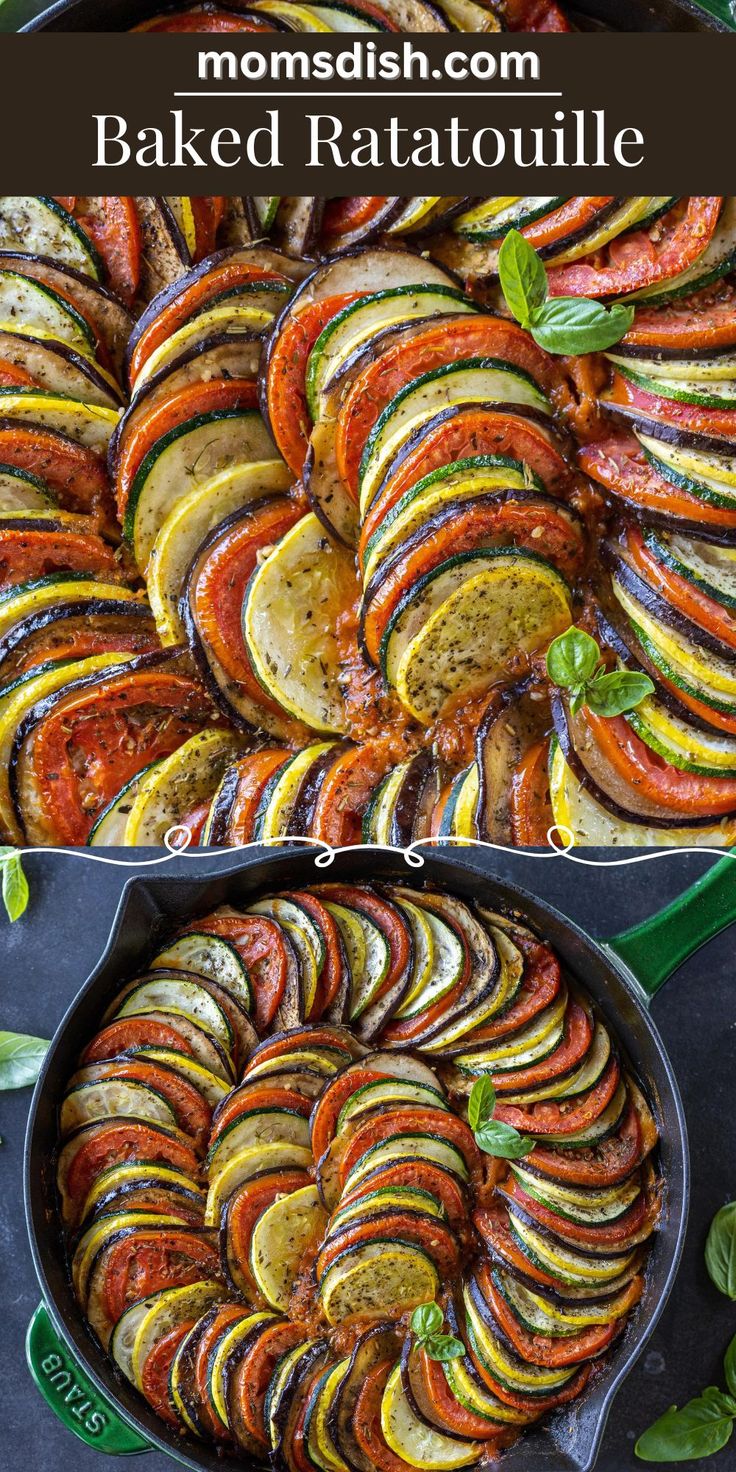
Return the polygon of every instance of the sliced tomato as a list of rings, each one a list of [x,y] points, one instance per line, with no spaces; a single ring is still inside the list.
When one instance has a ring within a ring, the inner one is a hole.
[[[574,1334],[557,1338],[531,1333],[524,1328],[493,1283],[488,1265],[483,1262],[477,1272],[478,1283],[500,1328],[518,1355],[529,1363],[560,1368],[577,1364],[600,1354],[609,1346],[623,1327],[625,1320],[618,1319],[601,1326],[593,1326]],[[643,1280],[638,1280],[638,1298],[643,1288]]]
[[[253,670],[247,650],[242,629],[242,610],[245,590],[263,549],[276,543],[303,516],[303,508],[295,497],[279,496],[256,503],[222,531],[199,561],[190,592],[190,604],[195,624],[228,676],[255,701],[269,711],[282,713],[280,708],[265,691]],[[292,722],[295,740],[305,729]]]
[[[429,1192],[444,1208],[450,1225],[456,1232],[464,1226],[467,1215],[467,1205],[463,1188],[452,1175],[434,1162],[418,1158],[410,1157],[382,1166],[367,1177],[351,1192],[341,1197],[340,1206],[345,1207],[378,1189],[399,1190],[406,1186]]]
[[[367,225],[379,215],[389,197],[359,196],[351,197],[337,197],[327,200],[324,210],[322,232],[332,250],[339,245],[339,237],[352,232],[362,226]]]
[[[41,478],[58,497],[65,508],[74,511],[107,514],[111,501],[108,479],[103,462],[99,456],[57,432],[34,426],[13,425],[6,421],[0,428],[0,463],[30,472]]]
[[[239,1304],[227,1303],[217,1308],[207,1319],[198,1337],[193,1366],[193,1377],[199,1415],[210,1435],[216,1441],[230,1440],[228,1431],[222,1424],[211,1403],[208,1382],[208,1374],[212,1355],[225,1331],[238,1321],[248,1316],[249,1310]]]
[[[690,581],[658,559],[645,542],[638,527],[630,526],[626,530],[624,539],[626,548],[636,568],[652,586],[686,617],[736,651],[736,617],[721,604],[703,592]]]
[[[261,281],[265,287],[273,283],[290,284],[282,274],[240,261],[226,261],[208,271],[196,275],[193,280],[186,279],[156,313],[135,335],[128,365],[129,383],[133,385],[150,355],[212,299],[226,292],[236,291],[238,286]]]
[[[295,1053],[302,1049],[311,1051],[316,1048],[326,1048],[344,1055],[346,1063],[352,1060],[353,1052],[346,1042],[344,1034],[331,1028],[317,1025],[293,1029],[276,1035],[259,1046],[250,1059],[249,1065],[266,1061],[288,1054]]]
[[[487,1441],[489,1436],[501,1435],[501,1428],[485,1417],[470,1410],[453,1395],[442,1363],[430,1357],[425,1349],[420,1348],[414,1361],[423,1399],[432,1417],[438,1425],[450,1434],[466,1438]]]
[[[695,262],[707,247],[716,230],[723,203],[723,197],[690,196],[673,207],[654,229],[646,226],[614,239],[590,261],[580,260],[556,268],[552,264],[547,274],[549,290],[552,296],[566,295],[602,297],[635,291],[678,275]]]
[[[489,1249],[492,1257],[534,1281],[541,1286],[555,1288],[558,1280],[538,1267],[523,1253],[510,1228],[507,1210],[498,1196],[494,1194],[487,1206],[478,1206],[473,1213],[473,1223],[483,1242]],[[510,1186],[507,1179],[504,1186]]]
[[[345,488],[357,503],[360,462],[369,434],[385,407],[411,381],[439,367],[465,358],[489,356],[500,358],[524,369],[543,387],[550,382],[553,362],[514,321],[480,314],[465,316],[454,322],[450,331],[442,318],[406,341],[401,341],[373,359],[353,381],[340,407],[335,437],[335,450],[338,469]]]
[[[457,1273],[459,1265],[458,1243],[451,1231],[435,1217],[420,1212],[394,1211],[347,1226],[334,1234],[321,1250],[317,1258],[315,1267],[318,1281],[343,1250],[356,1245],[381,1240],[389,1242],[397,1239],[418,1245],[435,1263],[443,1281],[450,1275]]]
[[[406,492],[432,471],[459,460],[486,455],[509,456],[527,464],[532,472],[538,476],[550,494],[562,494],[569,477],[569,470],[560,452],[552,445],[542,429],[531,420],[512,413],[504,413],[480,406],[459,406],[442,411],[432,426],[401,459],[368,510],[360,533],[359,554],[363,563],[368,543],[384,518]]]
[[[129,1304],[165,1289],[187,1286],[204,1278],[218,1278],[219,1264],[217,1251],[210,1241],[196,1232],[172,1227],[146,1230],[134,1229],[126,1231],[107,1248],[104,1275],[104,1295],[107,1311],[112,1322],[116,1323]]]
[[[308,357],[319,335],[330,320],[344,307],[366,293],[352,292],[327,298],[290,313],[283,324],[278,327],[270,345],[266,371],[266,387],[269,424],[276,444],[288,466],[297,477],[301,475],[308,445],[311,423],[306,397],[305,378]]]
[[[648,392],[626,378],[620,373],[614,372],[610,389],[602,402],[604,407],[611,404],[624,406],[653,421],[675,425],[690,433],[710,435],[732,439],[736,438],[736,409],[708,408],[681,402],[666,395]]]
[[[179,14],[166,14],[141,23],[132,29],[139,32],[176,33],[260,32],[273,32],[275,28],[264,19],[246,15],[240,16],[233,12],[219,11],[202,7],[192,9]]]
[[[379,927],[389,944],[390,957],[388,971],[376,995],[377,999],[387,993],[405,973],[411,959],[412,942],[408,924],[397,908],[368,888],[332,883],[321,887],[318,892],[329,899],[362,912]]]
[[[631,1238],[637,1237],[649,1221],[653,1227],[656,1219],[656,1212],[643,1190],[629,1209],[614,1221],[604,1224],[589,1226],[563,1218],[526,1193],[516,1180],[505,1184],[505,1193],[543,1228],[569,1240],[580,1243],[582,1247],[620,1252],[628,1250]]]
[[[21,761],[23,772],[22,783],[31,783],[38,803],[38,822],[44,826],[49,842],[70,845],[84,844],[96,817],[131,778],[157,758],[169,755],[205,724],[212,722],[212,713],[199,686],[185,676],[149,668],[136,670],[121,669],[64,692],[43,707],[24,745]]]
[[[312,893],[302,890],[284,891],[285,898],[293,901],[309,914],[320,932],[325,944],[325,960],[319,977],[317,995],[309,1016],[318,1019],[338,995],[348,965],[338,925],[334,918],[321,902]]]
[[[235,1390],[244,1426],[265,1446],[269,1444],[264,1425],[264,1403],[269,1383],[276,1365],[280,1358],[304,1340],[306,1336],[303,1328],[295,1323],[283,1320],[273,1323],[266,1322],[262,1331],[235,1371]]]
[[[482,1172],[481,1155],[469,1126],[462,1120],[453,1114],[426,1106],[405,1106],[389,1110],[366,1121],[349,1140],[341,1161],[340,1172],[343,1185],[352,1170],[368,1149],[393,1136],[404,1134],[420,1136],[430,1134],[436,1138],[447,1141],[461,1151],[472,1179],[480,1180]]]
[[[157,1414],[168,1424],[177,1430],[181,1429],[179,1420],[172,1408],[169,1396],[169,1374],[174,1357],[181,1344],[195,1324],[196,1320],[185,1320],[160,1337],[146,1356],[141,1372],[141,1390],[145,1398]]]
[[[106,196],[87,198],[76,197],[72,212],[80,225],[89,236],[103,260],[106,268],[108,285],[128,307],[135,301],[140,283],[141,249],[141,236],[138,218],[132,197]]]
[[[514,847],[548,846],[548,834],[554,823],[550,797],[548,767],[549,757],[549,739],[545,738],[531,746],[516,766],[512,774],[510,797],[510,816]]]
[[[377,1472],[406,1472],[407,1463],[390,1449],[383,1436],[381,1428],[381,1402],[386,1384],[394,1362],[388,1360],[378,1364],[368,1371],[361,1387],[353,1412],[352,1429],[361,1451]]]
[[[0,358],[0,387],[32,387],[37,386],[36,381],[25,369],[11,361]]]
[[[571,1071],[582,1063],[589,1049],[593,1035],[593,1023],[590,1013],[573,999],[569,1001],[565,1017],[565,1029],[562,1042],[546,1059],[523,1070],[493,1073],[493,1083],[498,1092],[509,1091],[514,1093],[533,1088]]]
[[[582,1392],[590,1376],[592,1368],[590,1364],[583,1364],[561,1390],[548,1396],[540,1396],[514,1392],[497,1380],[470,1345],[468,1349],[469,1356],[481,1380],[501,1402],[520,1410],[530,1412],[537,1410],[540,1414],[572,1401]]]
[[[603,1111],[611,1101],[616,1091],[620,1078],[620,1067],[618,1061],[612,1056],[597,1084],[584,1093],[568,1101],[542,1101],[532,1105],[527,1109],[514,1105],[499,1103],[496,1108],[495,1117],[521,1131],[543,1136],[548,1134],[559,1135],[572,1134],[590,1125]]]
[[[98,1065],[99,1076],[104,1078],[140,1082],[165,1098],[175,1113],[178,1128],[191,1137],[196,1147],[203,1148],[207,1143],[212,1114],[212,1110],[196,1087],[185,1080],[172,1069],[166,1068],[144,1059],[118,1060]]]
[[[267,748],[240,758],[235,765],[238,773],[237,787],[227,820],[227,830],[224,841],[229,846],[237,846],[253,841],[253,826],[263,793],[270,779],[289,759],[290,753],[286,748]]]
[[[168,1165],[186,1174],[196,1181],[199,1174],[199,1159],[190,1141],[183,1136],[175,1136],[142,1121],[114,1119],[97,1123],[89,1129],[83,1144],[76,1150],[68,1172],[66,1186],[71,1202],[81,1209],[97,1176],[112,1166],[135,1162]]]
[[[257,386],[253,381],[244,379],[216,378],[203,383],[199,382],[184,386],[148,408],[136,413],[129,430],[123,431],[117,453],[115,478],[116,498],[119,515],[122,521],[135,476],[145,456],[157,441],[176,427],[199,415],[221,410],[254,409],[258,407]]]
[[[107,582],[119,580],[119,565],[111,548],[94,532],[61,527],[51,530],[35,530],[27,524],[25,528],[8,527],[0,529],[0,589],[13,584],[30,582],[60,571],[86,574],[91,573]]]
[[[188,829],[190,835],[189,846],[197,847],[201,842],[211,806],[211,798],[198,804],[181,818],[179,827]],[[171,847],[184,846],[184,841],[179,846],[175,841]]]
[[[525,1026],[551,1003],[558,994],[562,983],[562,975],[558,959],[546,945],[533,939],[516,934],[512,939],[524,956],[524,973],[521,987],[513,1003],[497,1020],[474,1030],[467,1042],[473,1046],[493,1041]]]
[[[464,936],[458,927],[454,927],[457,938],[461,941],[464,953],[464,964],[458,979],[449,992],[437,1002],[408,1019],[394,1021],[384,1028],[383,1035],[384,1041],[397,1045],[410,1044],[414,1039],[419,1038],[428,1030],[439,1025],[447,1015],[451,1013],[461,999],[470,981],[473,959],[471,951]]]
[[[334,1077],[322,1092],[313,1109],[310,1124],[312,1153],[318,1160],[335,1138],[338,1117],[343,1106],[352,1095],[365,1084],[389,1077],[387,1072],[369,1068],[353,1067]]]
[[[161,648],[151,617],[105,616],[95,614],[94,621],[86,611],[78,616],[64,617],[62,604],[59,609],[48,612],[62,612],[61,618],[52,617],[38,628],[35,634],[30,634],[3,660],[3,674],[8,683],[13,677],[50,660],[61,661],[74,661],[105,653],[129,653],[133,655],[148,653]]]
[[[681,351],[684,355],[691,350],[714,349],[736,345],[736,312],[733,286],[720,287],[718,298],[704,301],[701,293],[664,306],[648,308],[643,304],[637,308],[633,325],[622,340],[623,344]]]
[[[537,551],[543,545],[545,557],[569,579],[580,567],[585,550],[583,523],[572,522],[563,509],[537,498],[523,500],[520,493],[510,491],[455,504],[425,529],[395,560],[381,568],[367,590],[362,619],[363,640],[369,655],[377,665],[382,638],[394,612],[406,593],[418,580],[446,560],[462,552],[497,546],[507,546]]]
[[[172,1027],[154,1017],[132,1017],[121,1019],[110,1024],[95,1036],[82,1053],[80,1063],[86,1064],[109,1060],[128,1050],[144,1046],[171,1048],[193,1057],[194,1051],[189,1041]]]
[[[253,1229],[258,1218],[277,1198],[288,1195],[309,1183],[307,1172],[300,1170],[271,1172],[246,1182],[240,1186],[228,1200],[223,1222],[229,1254],[236,1260],[240,1270],[247,1278],[252,1287],[257,1290],[250,1268],[250,1240]]]
[[[311,1101],[297,1091],[274,1084],[264,1087],[246,1081],[229,1095],[216,1112],[210,1137],[211,1148],[219,1140],[226,1128],[242,1115],[252,1111],[283,1110],[306,1118],[310,1115]]]
[[[634,1104],[630,1099],[616,1133],[594,1146],[584,1150],[552,1150],[538,1143],[527,1159],[527,1165],[545,1175],[562,1182],[596,1188],[614,1185],[626,1179],[639,1164],[656,1142],[656,1133],[651,1139],[644,1136]]]
[[[580,448],[578,458],[581,468],[596,481],[633,508],[687,520],[695,528],[700,521],[704,526],[728,530],[736,530],[736,510],[716,506],[671,484],[656,472],[646,459],[644,452],[633,435],[617,434]]]
[[[615,203],[615,196],[597,197],[578,196],[571,198],[548,214],[522,228],[521,232],[534,248],[540,250],[558,243],[563,243],[594,221],[600,212]],[[516,4],[527,9],[534,8],[536,0],[511,0],[512,6]]]
[[[724,815],[736,809],[736,778],[702,776],[675,768],[646,745],[623,716],[609,718],[596,715],[584,706],[576,718],[589,733],[608,763],[634,790],[637,796],[657,804],[671,813],[705,818]]]
[[[215,251],[217,229],[222,213],[222,208],[218,198],[190,196],[189,201],[194,222],[195,234],[195,261],[199,262]]]
[[[320,786],[311,823],[311,836],[338,848],[358,844],[361,838],[361,825],[363,814],[378,783],[392,764],[390,753],[382,742],[370,740],[360,745],[348,748],[331,763]]]
[[[200,932],[221,936],[232,944],[243,959],[253,984],[255,996],[254,1024],[259,1033],[271,1024],[282,1000],[288,969],[288,956],[282,932],[277,923],[268,917],[240,915],[232,916],[212,915],[192,923],[183,933],[190,931]]]

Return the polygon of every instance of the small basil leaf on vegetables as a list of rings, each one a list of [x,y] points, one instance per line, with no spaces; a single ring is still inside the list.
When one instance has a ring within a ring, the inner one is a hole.
[[[507,303],[513,315],[522,326],[528,329],[531,325],[533,314],[539,311],[545,302],[548,292],[546,272],[543,263],[535,250],[517,230],[511,230],[506,234],[499,252],[499,273],[502,289]]]
[[[547,673],[552,683],[567,691],[572,716],[576,715],[583,705],[587,705],[593,713],[610,718],[636,708],[655,688],[651,679],[643,672],[623,670],[605,671],[598,643],[584,630],[572,626],[550,643],[546,656]]]
[[[2,898],[9,919],[12,923],[23,914],[28,904],[29,892],[27,880],[23,871],[20,850],[8,847],[0,847],[0,872],[2,876]]]
[[[0,1031],[0,1090],[9,1090],[23,1088],[35,1083],[49,1045],[48,1041],[32,1036]]]
[[[444,1320],[442,1309],[435,1301],[416,1307],[412,1314],[410,1324],[419,1345],[431,1359],[446,1362],[465,1354],[465,1349],[463,1343],[451,1335],[441,1332]]]
[[[705,1261],[707,1270],[716,1288],[732,1300],[736,1300],[736,1201],[728,1203],[717,1212],[711,1224],[706,1241],[705,1250]]]
[[[728,1442],[731,1436],[736,1405],[716,1387],[708,1387],[704,1392],[681,1408],[672,1407],[641,1435],[635,1445],[635,1453],[641,1460],[668,1463],[691,1460],[710,1455],[722,1449]]]
[[[531,333],[537,343],[549,352],[559,354],[580,354],[604,350],[616,344],[631,327],[634,315],[633,307],[617,304],[607,307],[590,298],[556,297],[547,299],[543,306],[531,321]]]
[[[507,1159],[517,1159],[529,1153],[534,1148],[534,1142],[530,1137],[521,1135],[514,1127],[492,1118],[496,1102],[496,1092],[491,1080],[486,1074],[474,1080],[468,1103],[468,1120],[478,1147],[488,1154]]]
[[[653,681],[645,674],[634,671],[618,670],[607,673],[601,672],[588,684],[583,701],[594,714],[609,717],[617,716],[637,707],[654,690]]]
[[[499,277],[506,303],[515,318],[546,351],[559,354],[578,354],[606,349],[618,341],[630,327],[634,316],[634,307],[620,304],[607,307],[593,299],[581,297],[550,297],[544,264],[530,243],[518,231],[510,230],[505,237],[499,253]]]

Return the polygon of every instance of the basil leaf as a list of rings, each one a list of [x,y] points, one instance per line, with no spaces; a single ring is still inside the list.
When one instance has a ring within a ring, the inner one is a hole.
[[[711,1224],[706,1241],[705,1252],[705,1262],[708,1273],[717,1289],[732,1300],[736,1300],[736,1201],[728,1203],[717,1212]]]
[[[734,1336],[729,1345],[724,1356],[724,1374],[728,1388],[732,1395],[736,1397],[736,1336]]]
[[[498,265],[501,286],[508,306],[513,315],[522,326],[529,327],[534,313],[542,307],[547,296],[547,279],[544,265],[534,249],[518,231],[510,230],[505,237],[499,252]]]
[[[557,297],[548,299],[531,316],[531,333],[537,343],[550,352],[561,354],[578,354],[606,349],[618,341],[630,327],[634,316],[634,308],[619,303],[607,308],[595,300],[583,297]]]
[[[9,1090],[23,1088],[35,1083],[49,1045],[48,1041],[31,1036],[2,1031],[0,1035],[0,1090]]]
[[[443,1362],[448,1362],[465,1354],[465,1347],[463,1343],[451,1335],[443,1334],[437,1334],[431,1336],[423,1346],[427,1354],[431,1359]]]
[[[641,1460],[668,1463],[688,1460],[710,1455],[722,1449],[730,1439],[733,1428],[733,1414],[728,1407],[728,1399],[715,1387],[711,1387],[680,1409],[673,1406],[640,1436],[635,1446],[635,1453]]]
[[[29,896],[28,884],[22,868],[20,851],[11,851],[10,855],[2,858],[2,896],[6,911],[11,922],[17,920],[23,913],[27,907]]]
[[[521,1134],[512,1126],[497,1120],[491,1120],[475,1133],[475,1140],[480,1149],[491,1155],[506,1159],[518,1159],[528,1154],[534,1147],[534,1140],[527,1136]]]
[[[496,1091],[489,1076],[483,1075],[475,1080],[471,1090],[468,1105],[468,1119],[471,1130],[476,1131],[492,1118],[496,1100]]]
[[[586,632],[573,625],[560,635],[553,639],[548,648],[546,658],[547,673],[554,684],[562,688],[575,689],[585,684],[594,674],[600,659],[600,650],[595,640]]]
[[[633,671],[622,670],[598,674],[588,685],[585,692],[585,702],[591,711],[598,715],[611,718],[637,707],[646,696],[654,692],[653,682],[646,674]]]
[[[433,1301],[419,1306],[413,1311],[410,1322],[411,1328],[420,1340],[427,1340],[441,1331],[444,1318],[441,1307]]]

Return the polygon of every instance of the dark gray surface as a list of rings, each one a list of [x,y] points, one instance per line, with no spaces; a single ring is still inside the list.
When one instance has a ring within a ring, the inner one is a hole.
[[[710,1284],[703,1265],[703,1243],[709,1222],[720,1205],[736,1193],[736,1134],[731,1123],[735,1061],[734,932],[716,939],[675,976],[654,1003],[654,1013],[678,1076],[688,1116],[693,1168],[692,1208],[685,1255],[674,1293],[655,1336],[615,1402],[598,1465],[599,1472],[618,1472],[643,1465],[632,1456],[635,1436],[670,1404],[684,1401],[708,1383],[721,1383],[721,1356],[736,1327],[736,1310]],[[4,983],[0,1027],[49,1037],[66,1005],[99,958],[125,878],[146,870],[91,864],[76,856],[32,855],[26,861],[33,901],[24,919],[12,927],[0,916],[0,974]],[[4,1370],[5,1410],[0,1466],[34,1472],[67,1467],[89,1472],[101,1466],[101,1455],[83,1446],[59,1425],[36,1392],[25,1367],[22,1340],[38,1295],[25,1237],[21,1197],[22,1145],[29,1093],[1,1095],[0,1212],[5,1310],[0,1331]],[[561,858],[550,861],[512,853],[487,856],[489,870],[538,894],[598,937],[610,935],[662,907],[709,865],[707,857],[673,854],[641,866],[582,868]],[[166,872],[231,867],[230,858],[191,857],[167,863]],[[150,1472],[162,1472],[173,1464],[153,1453],[140,1465]],[[736,1439],[713,1466],[736,1470]]]

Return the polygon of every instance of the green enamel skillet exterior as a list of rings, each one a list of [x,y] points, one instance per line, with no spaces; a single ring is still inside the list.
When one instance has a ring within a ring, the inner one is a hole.
[[[603,965],[615,970],[644,1007],[673,972],[711,938],[736,921],[736,852],[717,861],[705,876],[667,907],[643,923],[605,942],[591,942],[578,931],[580,938],[597,951]],[[139,1454],[151,1449],[151,1443],[124,1414],[120,1413],[82,1366],[64,1332],[63,1313],[56,1304],[50,1312],[42,1302],[31,1320],[26,1341],[27,1361],[35,1383],[58,1419],[81,1440],[109,1455]],[[470,874],[472,887],[495,883],[485,870],[475,869],[464,853],[462,860],[452,859],[428,862],[432,878],[451,886],[454,874],[463,877],[458,889],[468,895]],[[34,1225],[33,1188],[29,1188],[28,1171],[33,1171],[34,1125],[40,1096],[48,1085],[42,1074],[34,1096],[28,1134],[26,1168],[27,1214],[37,1268],[43,1287],[46,1279]],[[638,1345],[615,1379],[590,1431],[590,1458],[568,1462],[569,1467],[592,1468],[613,1394],[642,1344]],[[340,879],[396,877],[412,883],[398,856],[386,865],[374,855],[372,866],[364,872],[340,861]],[[687,1143],[683,1143],[682,1200],[676,1240],[656,1316],[660,1310],[676,1270],[686,1218],[687,1178]],[[131,887],[146,886],[147,881],[132,880],[124,891],[108,949],[96,976],[115,950]],[[189,912],[195,913],[223,898],[203,881],[196,881],[197,897]],[[161,1448],[191,1467],[198,1454],[182,1444],[181,1456],[172,1442]],[[270,855],[261,885],[274,885],[276,864]],[[288,882],[294,883],[294,869],[302,870],[309,857],[302,851],[291,865]],[[505,1454],[506,1466],[517,1465],[518,1449]],[[169,881],[183,891],[194,881]],[[680,1124],[684,1140],[684,1120],[676,1097]],[[521,912],[530,912],[521,895]],[[67,1027],[69,1017],[61,1023],[60,1033]],[[202,1454],[201,1463],[209,1466],[209,1458]],[[391,875],[381,872],[386,866],[394,871]],[[524,1439],[518,1445],[523,1460]],[[557,922],[570,926],[560,916]],[[298,882],[306,882],[303,872]]]

